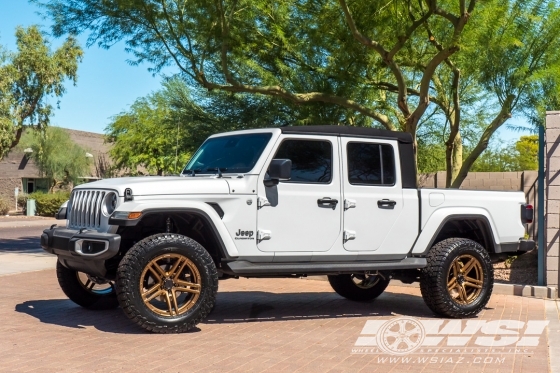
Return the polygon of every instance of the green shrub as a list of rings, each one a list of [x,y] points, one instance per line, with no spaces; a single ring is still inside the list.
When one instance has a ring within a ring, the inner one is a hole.
[[[59,192],[51,194],[38,193],[33,193],[28,196],[28,199],[34,199],[36,202],[36,214],[40,216],[54,217],[55,213],[59,210],[60,206],[69,199],[70,192]]]
[[[26,211],[28,195],[24,193],[20,193],[22,194],[18,194],[17,200],[17,204],[18,208],[22,210],[25,215]]]
[[[0,215],[7,215],[10,210],[10,206],[8,202],[4,198],[0,197]]]

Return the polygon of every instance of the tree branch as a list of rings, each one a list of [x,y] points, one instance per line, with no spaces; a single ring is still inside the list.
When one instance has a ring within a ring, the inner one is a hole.
[[[452,160],[456,149],[456,140],[459,134],[460,118],[459,88],[460,74],[459,69],[454,69],[453,72],[452,92],[453,98],[453,112],[452,110],[453,118],[449,117],[450,127],[450,133],[446,143],[446,187],[450,187],[452,185],[454,168]]]
[[[511,113],[510,112],[512,103],[515,99],[515,95],[509,94],[502,105],[501,110],[491,123],[486,128],[474,149],[463,163],[463,164],[456,179],[452,182],[451,188],[459,188],[466,177],[470,169],[476,160],[487,147],[491,137],[497,129],[511,117]]]
[[[389,130],[395,130],[395,128],[389,120],[387,116],[377,112],[354,101],[343,97],[318,92],[300,93],[293,93],[286,90],[279,86],[251,86],[238,83],[235,85],[227,85],[217,84],[206,81],[202,85],[209,90],[216,89],[229,92],[257,93],[282,98],[297,104],[305,104],[315,102],[319,102],[335,104],[358,112],[375,120]]]
[[[405,41],[403,41],[401,46],[397,48],[398,44],[394,47],[394,53],[392,54],[384,48],[381,44],[366,37],[358,30],[347,4],[345,0],[339,0],[340,5],[344,13],[348,25],[355,39],[365,46],[370,48],[378,52],[395,77],[399,88],[397,104],[399,108],[405,117],[410,117],[410,111],[407,100],[407,85],[403,74],[393,58],[396,53],[404,46]],[[412,33],[419,25],[410,31]]]

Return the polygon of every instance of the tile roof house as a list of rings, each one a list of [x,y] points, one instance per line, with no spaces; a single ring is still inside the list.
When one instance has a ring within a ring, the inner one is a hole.
[[[15,188],[18,188],[18,193],[31,193],[35,191],[48,191],[48,185],[47,179],[42,178],[39,171],[32,160],[28,159],[24,151],[18,149],[14,149],[0,161],[0,196],[9,201],[15,210]],[[90,172],[83,177],[88,181],[96,180],[100,178],[96,167],[99,163],[99,159],[109,160],[108,152],[110,148],[110,144],[104,144],[104,134],[94,133],[68,129],[64,129],[70,136],[73,141],[85,149],[86,153],[83,155],[92,158]]]

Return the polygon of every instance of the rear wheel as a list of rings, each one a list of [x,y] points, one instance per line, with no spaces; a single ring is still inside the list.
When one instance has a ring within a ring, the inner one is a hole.
[[[208,315],[214,306],[218,285],[217,269],[209,253],[197,242],[187,237],[175,234],[157,234],[141,241],[129,250],[119,265],[117,273],[118,277],[118,300],[127,316],[143,328],[152,332],[165,333],[185,332],[192,328]]]
[[[450,238],[437,243],[430,251],[427,258],[427,267],[422,269],[420,282],[421,292],[425,302],[431,310],[440,315],[455,318],[469,317],[478,314],[487,304],[491,296],[494,280],[493,267],[487,251],[478,243],[469,239],[457,238]]]
[[[76,271],[65,267],[59,262],[57,262],[56,271],[59,284],[66,296],[75,303],[85,308],[96,310],[112,309],[118,307],[118,303],[114,283],[93,277],[81,272]]]
[[[390,273],[378,271],[376,274],[352,274],[330,275],[328,277],[329,283],[336,293],[350,300],[364,302],[373,300],[383,293],[390,281]]]

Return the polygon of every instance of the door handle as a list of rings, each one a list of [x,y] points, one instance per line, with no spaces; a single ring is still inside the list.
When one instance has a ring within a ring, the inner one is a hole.
[[[329,198],[330,197],[323,197],[322,199],[318,199],[317,202],[318,206],[321,207],[329,207],[333,209],[334,210],[335,209],[337,204],[338,204],[338,200]]]
[[[393,209],[397,202],[392,200],[387,199],[383,199],[377,201],[378,208],[385,209]]]

